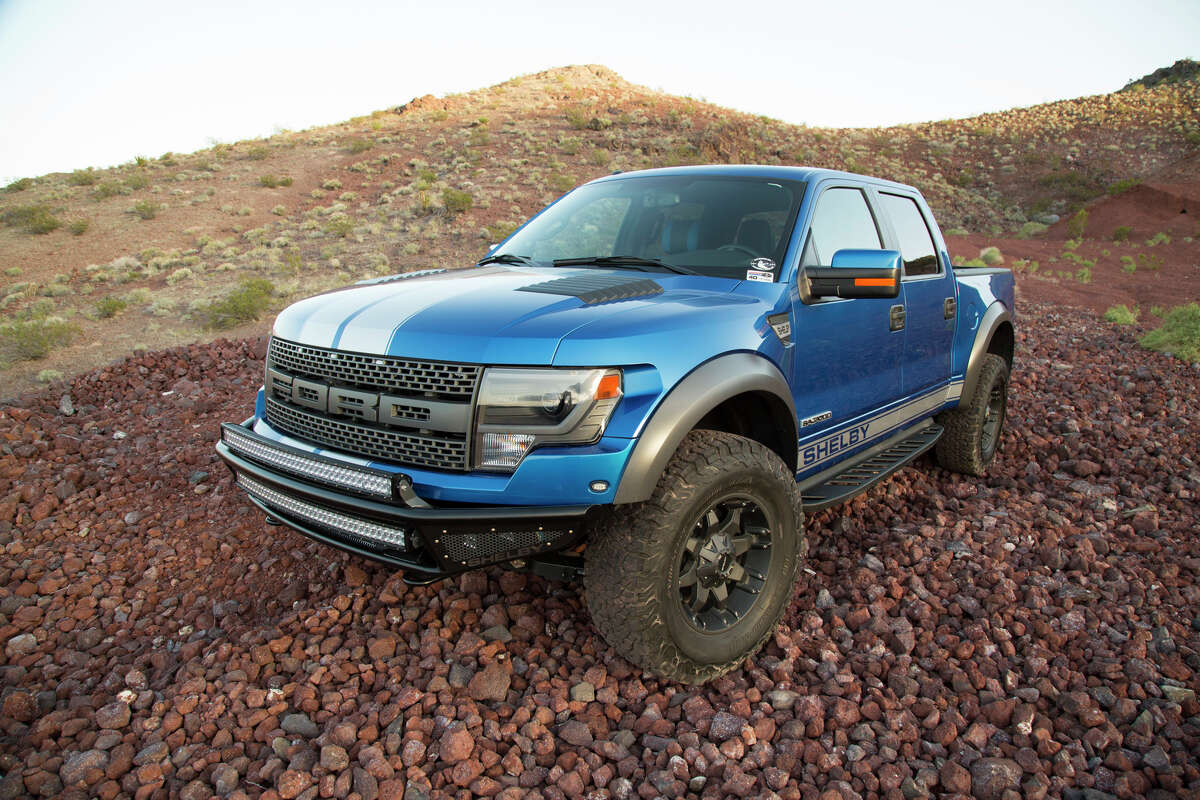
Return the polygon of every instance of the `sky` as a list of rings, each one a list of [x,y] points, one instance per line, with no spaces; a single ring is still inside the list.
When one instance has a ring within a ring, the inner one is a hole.
[[[1109,91],[1182,57],[1200,58],[1200,0],[1118,0],[898,2],[894,0],[751,2],[612,0],[605,2],[409,2],[202,0],[0,0],[0,180],[126,162],[138,155],[154,156],[331,123],[401,104],[418,95],[464,92],[560,65],[604,63],[633,83],[791,122],[822,126],[872,126],[958,117]]]

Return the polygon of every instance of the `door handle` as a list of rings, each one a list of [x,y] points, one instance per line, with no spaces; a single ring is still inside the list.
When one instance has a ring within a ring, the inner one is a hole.
[[[955,317],[957,304],[955,298],[949,297],[944,300],[944,319],[952,319]]]
[[[906,315],[906,310],[904,305],[893,305],[890,309],[889,322],[890,320],[890,331],[896,331],[901,330],[905,327]]]

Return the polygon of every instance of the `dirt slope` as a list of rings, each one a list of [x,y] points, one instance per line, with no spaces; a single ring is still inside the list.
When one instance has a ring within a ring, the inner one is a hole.
[[[273,306],[363,277],[432,266],[461,266],[472,262],[515,225],[576,184],[611,171],[687,163],[726,162],[809,164],[877,174],[920,186],[945,229],[965,228],[977,239],[1009,236],[1030,218],[1052,213],[1065,217],[1119,180],[1194,186],[1200,134],[1200,81],[1178,70],[1154,86],[953,120],[877,129],[821,129],[786,124],[631,85],[603,66],[576,66],[525,76],[485,89],[445,98],[426,97],[336,125],[213,147],[196,153],[152,156],[115,168],[36,177],[0,193],[0,216],[40,206],[62,224],[48,234],[32,235],[19,225],[0,226],[0,323],[62,317],[76,332],[41,359],[0,364],[0,398],[18,393],[59,372],[70,376],[136,351],[214,338],[204,330],[208,305],[247,279],[266,279],[274,287]],[[1090,238],[1103,239],[1110,224],[1133,225],[1139,238],[1155,235],[1136,202],[1099,219]],[[231,331],[234,336],[263,332],[266,318]],[[1129,200],[1159,203],[1150,187],[1133,191]],[[101,301],[126,305],[109,317],[101,317]],[[1195,264],[1194,248],[1178,257]],[[87,229],[73,236],[75,222]]]

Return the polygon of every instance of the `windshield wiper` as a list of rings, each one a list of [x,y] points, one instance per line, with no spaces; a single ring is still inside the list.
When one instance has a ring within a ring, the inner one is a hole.
[[[532,265],[532,259],[526,256],[507,253],[501,253],[487,256],[477,262],[475,266],[481,266],[494,263]]]
[[[697,275],[701,274],[689,268],[667,263],[658,259],[633,256],[599,256],[575,258],[557,259],[553,262],[555,267],[570,266],[583,266],[594,265],[610,267],[636,269],[649,267],[664,269],[679,274]]]

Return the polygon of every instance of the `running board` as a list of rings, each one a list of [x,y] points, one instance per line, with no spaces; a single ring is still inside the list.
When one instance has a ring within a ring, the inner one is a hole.
[[[943,426],[931,423],[908,436],[865,458],[853,459],[841,470],[816,485],[805,487],[801,496],[805,513],[813,513],[848,500],[872,487],[927,451],[937,442],[943,431]]]

